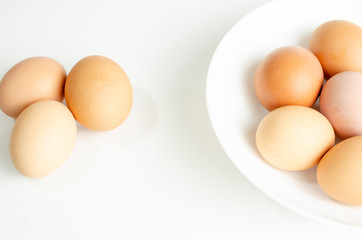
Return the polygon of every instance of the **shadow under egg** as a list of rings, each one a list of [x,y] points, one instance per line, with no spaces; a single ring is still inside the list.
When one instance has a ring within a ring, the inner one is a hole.
[[[254,77],[256,69],[261,59],[250,64],[250,68],[241,75],[241,80],[242,82],[240,91],[246,95],[247,105],[251,111],[252,119],[256,121],[250,122],[246,132],[244,129],[242,133],[245,137],[249,145],[254,151],[258,153],[255,140],[256,132],[258,126],[260,121],[267,115],[269,111],[265,109],[259,101],[256,95],[254,87]]]
[[[130,112],[127,118],[121,125],[114,129],[109,131],[103,132],[96,132],[95,134],[99,140],[103,143],[108,144],[114,146],[121,146],[125,145],[134,144],[140,141],[146,137],[151,133],[155,126],[157,121],[157,110],[155,106],[154,102],[150,95],[142,89],[134,86],[133,89],[133,104]]]

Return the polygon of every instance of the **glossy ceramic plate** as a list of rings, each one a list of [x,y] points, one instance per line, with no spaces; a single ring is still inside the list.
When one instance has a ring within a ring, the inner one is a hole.
[[[258,101],[254,93],[253,82],[254,73],[258,64],[265,55],[275,48],[287,45],[297,45],[307,47],[309,38],[312,32],[317,26],[326,21],[336,19],[342,19],[351,21],[362,26],[361,2],[356,0],[331,1],[323,0],[292,1],[288,0],[275,0],[253,11],[236,23],[223,39],[216,50],[209,68],[206,91],[208,109],[210,118],[215,132],[222,146],[229,157],[239,170],[254,184],[262,191],[273,199],[286,207],[306,216],[327,221],[355,226],[362,226],[362,207],[345,205],[330,198],[319,188],[315,176],[316,168],[298,172],[289,172],[276,169],[265,162],[258,153],[255,143],[255,133],[259,122],[268,113]]]

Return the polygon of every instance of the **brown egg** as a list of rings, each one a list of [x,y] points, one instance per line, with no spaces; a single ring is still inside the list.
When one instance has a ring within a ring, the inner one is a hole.
[[[76,137],[76,122],[73,116],[67,107],[63,104],[57,101],[51,100],[42,100],[30,105],[18,116],[12,129],[9,148],[12,161],[17,170],[26,177],[37,178],[46,176],[57,170],[68,158],[71,153],[75,143]]]
[[[0,83],[0,107],[3,112],[9,116],[15,118],[28,106],[36,101],[49,99],[50,100],[55,100],[61,102],[64,98],[64,85],[66,77],[65,69],[56,61],[47,57],[33,57],[24,60],[18,63],[9,70],[4,76]]]
[[[263,106],[270,111],[282,106],[291,105],[300,105],[310,107],[314,104],[319,94],[324,78],[322,68],[317,58],[307,49],[297,46],[287,46],[276,49],[267,55],[260,63],[257,68],[254,79],[254,86],[257,97]]]
[[[341,202],[354,205],[362,205],[362,152],[362,136],[355,136],[342,141],[336,145],[325,154],[321,160],[317,168],[317,179],[318,183],[324,192],[331,197]]]
[[[90,56],[80,60],[70,71],[65,84],[65,95],[66,103],[78,122],[89,129],[99,131],[106,131],[114,129],[124,122],[128,115],[131,109],[133,97],[131,84],[125,72],[117,63],[110,59],[102,56]]]
[[[330,77],[340,72],[347,71],[353,71],[362,72],[362,29],[357,25],[351,22],[340,20],[332,20],[324,23],[314,30],[311,36],[309,44],[309,48],[317,57],[321,63],[324,70]]]

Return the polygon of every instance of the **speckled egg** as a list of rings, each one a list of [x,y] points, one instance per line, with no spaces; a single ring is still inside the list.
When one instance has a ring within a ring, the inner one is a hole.
[[[300,105],[310,107],[314,104],[318,96],[324,80],[323,70],[317,58],[308,49],[297,46],[286,46],[274,50],[267,55],[258,65],[254,78],[254,86],[256,95],[260,102],[266,109],[270,111],[282,106],[291,105]]]
[[[319,112],[311,108],[303,106],[295,106],[291,105],[278,108],[266,115],[259,124],[256,134],[256,145],[259,152],[265,161],[277,168],[285,170],[294,171],[304,170],[312,167],[316,165],[324,154],[334,145],[335,135],[332,127],[328,120]]]

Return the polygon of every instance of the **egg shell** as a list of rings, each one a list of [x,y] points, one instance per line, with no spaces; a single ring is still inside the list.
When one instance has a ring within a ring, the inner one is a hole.
[[[277,168],[285,170],[294,171],[304,170],[312,167],[316,165],[324,154],[334,145],[335,135],[332,127],[328,120],[320,113],[314,109],[303,106],[285,106],[275,109],[266,115],[259,124],[256,133],[256,145],[259,152],[266,162]]]
[[[343,139],[354,136],[362,135],[362,100],[361,96],[362,90],[362,73],[356,72],[349,71],[345,72],[342,72],[335,75],[327,81],[322,90],[319,102],[320,102],[320,110],[322,114],[326,116],[331,123],[337,135]]]
[[[57,101],[51,100],[43,100],[32,104],[25,109],[17,118],[11,132],[9,151],[12,161],[16,169],[25,176],[33,178],[38,178],[46,176],[57,170],[69,157],[75,144],[77,128],[75,119],[71,113],[65,105]]]
[[[326,75],[332,76],[340,72],[347,71],[355,71],[362,72],[362,29],[357,25],[351,22],[343,20],[333,20],[324,23],[317,27],[313,32],[310,38],[309,44],[309,48],[317,57],[321,63]]]
[[[291,105],[300,105],[310,107],[314,104],[318,96],[324,80],[323,70],[318,60],[308,49],[297,46],[285,46],[274,50],[271,52],[261,61],[256,70],[254,78],[254,86],[256,94],[260,102],[266,109],[270,111],[282,106]]]
[[[23,60],[15,65],[5,74],[0,83],[0,107],[3,112],[9,116],[15,118],[28,106],[36,101],[45,100],[55,100],[61,102],[64,98],[64,85],[66,77],[66,72],[62,65],[53,59],[46,57],[34,57]]]
[[[65,95],[66,103],[78,122],[89,129],[99,131],[108,131],[117,127],[123,123],[130,112],[133,99],[132,86],[125,72],[117,63],[110,59],[102,56],[89,56],[76,63],[69,73],[65,85]]]
[[[355,136],[342,141],[336,145],[325,154],[321,160],[317,168],[317,181],[322,190],[328,195],[334,199],[344,203],[355,205],[362,205],[362,151],[362,136]]]

